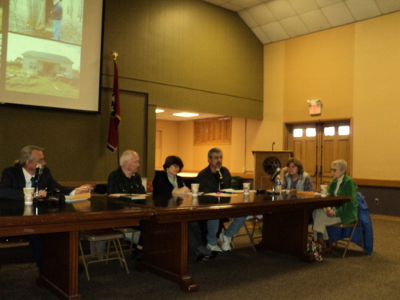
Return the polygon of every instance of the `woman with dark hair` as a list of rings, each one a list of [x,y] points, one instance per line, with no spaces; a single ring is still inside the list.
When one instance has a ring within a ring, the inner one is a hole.
[[[313,191],[313,184],[311,176],[304,171],[302,164],[300,160],[296,158],[290,158],[287,163],[285,168],[281,168],[281,178],[283,178],[282,189],[289,189],[287,190],[295,189],[298,191]]]
[[[183,162],[178,156],[168,156],[165,161],[163,167],[165,171],[157,171],[153,180],[153,197],[155,198],[168,199],[173,198],[173,193],[190,193],[191,191],[184,183],[183,178],[177,175],[183,169]],[[216,257],[219,253],[210,250],[205,247],[202,237],[202,233],[198,221],[188,222],[188,235],[189,249],[197,254],[196,262],[202,263]]]
[[[190,188],[186,187],[182,178],[177,175],[182,169],[184,165],[182,161],[179,157],[175,156],[168,156],[165,161],[163,167],[164,171],[157,171],[153,180],[153,195],[165,194],[180,193],[190,193]]]

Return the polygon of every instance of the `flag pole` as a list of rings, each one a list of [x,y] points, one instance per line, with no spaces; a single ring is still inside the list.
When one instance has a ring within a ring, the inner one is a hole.
[[[113,89],[112,94],[111,109],[109,127],[107,146],[108,150],[112,152],[117,152],[117,166],[119,166],[119,126],[121,118],[120,113],[119,87],[118,79],[118,69],[116,61],[119,54],[115,51],[113,52],[114,64]]]
[[[119,160],[120,154],[119,149],[120,151],[119,144],[119,129],[117,132],[117,169],[119,166]],[[118,54],[114,49],[113,53],[113,57],[115,65],[117,60]],[[119,94],[119,89],[118,92]],[[117,79],[118,81],[118,78]]]

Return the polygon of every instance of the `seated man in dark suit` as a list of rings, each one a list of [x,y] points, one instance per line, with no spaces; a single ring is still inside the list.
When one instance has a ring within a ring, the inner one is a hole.
[[[40,147],[31,145],[25,147],[21,150],[19,160],[13,167],[9,167],[3,170],[3,171],[0,183],[0,199],[23,199],[24,195],[23,192],[23,188],[28,187],[36,187],[34,177],[35,177],[36,169],[39,168],[41,172],[37,184],[39,197],[43,198],[47,196],[47,191],[60,190],[64,195],[72,194],[70,195],[90,192],[92,190],[92,186],[88,184],[83,185],[75,189],[61,186],[52,176],[50,170],[46,166],[45,158],[43,153],[44,149]]]
[[[89,192],[94,188],[89,184],[83,185],[75,189],[61,186],[52,176],[49,169],[45,168],[46,164],[43,153],[44,149],[40,147],[31,145],[25,147],[21,150],[18,162],[12,167],[8,167],[3,171],[0,183],[0,199],[10,199],[23,200],[24,198],[23,188],[28,187],[38,187],[38,196],[44,199],[47,195],[47,191],[59,190],[66,195],[70,194],[70,195]],[[28,236],[33,254],[37,264],[40,270],[42,263],[42,244],[41,235],[33,235]],[[37,167],[42,173],[37,178],[37,183],[34,179]]]

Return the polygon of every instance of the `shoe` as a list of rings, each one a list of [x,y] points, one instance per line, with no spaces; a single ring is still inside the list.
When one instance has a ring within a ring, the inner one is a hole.
[[[207,246],[207,250],[208,249],[212,251],[222,252],[222,249],[217,245],[211,246],[213,245],[207,244],[206,248]]]
[[[216,251],[212,251],[212,254],[208,257],[211,259],[213,259],[217,257],[222,252]]]
[[[225,236],[223,232],[220,235],[220,239],[222,243],[221,247],[223,251],[231,251],[232,247],[231,249],[231,242],[232,238],[230,237]]]
[[[200,264],[201,264],[208,261],[210,258],[209,256],[205,255],[198,255],[196,259],[196,262]]]

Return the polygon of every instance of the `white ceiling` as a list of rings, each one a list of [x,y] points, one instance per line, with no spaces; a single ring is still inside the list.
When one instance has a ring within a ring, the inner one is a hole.
[[[400,0],[202,0],[229,10],[236,11],[263,44],[267,44],[331,28],[356,22],[394,12],[400,10]]]
[[[169,108],[157,107],[157,109],[162,109],[165,111],[161,113],[156,113],[156,120],[177,121],[185,121],[197,119],[213,118],[218,117],[222,117],[222,115],[210,114],[191,111],[185,110],[181,110],[173,109]],[[180,113],[179,112],[197,113],[200,115],[196,117],[182,117],[174,116],[173,113]]]

